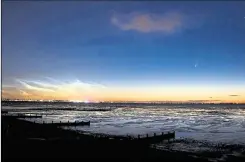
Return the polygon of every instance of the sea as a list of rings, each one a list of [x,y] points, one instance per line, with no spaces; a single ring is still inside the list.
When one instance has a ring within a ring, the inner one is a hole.
[[[18,113],[29,115],[30,114],[36,114],[44,116],[38,119],[24,119],[26,120],[38,122],[60,122],[89,121],[91,122],[90,126],[64,127],[62,128],[78,132],[99,133],[114,135],[129,135],[134,136],[159,134],[163,132],[175,131],[176,135],[176,140],[167,145],[164,143],[160,143],[154,146],[159,149],[164,149],[179,150],[191,152],[222,150],[234,148],[233,153],[236,154],[244,153],[245,143],[245,104],[160,104],[114,103],[53,103],[49,102],[45,103],[22,102],[2,104],[2,110],[6,110],[13,114]]]

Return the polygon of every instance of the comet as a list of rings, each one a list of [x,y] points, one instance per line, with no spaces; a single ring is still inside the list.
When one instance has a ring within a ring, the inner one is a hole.
[[[198,63],[197,63],[194,65],[195,69],[198,65]]]

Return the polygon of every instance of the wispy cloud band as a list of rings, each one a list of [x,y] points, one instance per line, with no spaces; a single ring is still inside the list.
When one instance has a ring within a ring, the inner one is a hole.
[[[18,84],[17,86],[8,87],[4,86],[2,92],[4,97],[11,98],[14,96],[17,98],[44,99],[59,99],[85,99],[88,97],[95,95],[95,99],[97,94],[102,93],[104,89],[106,89],[107,88],[103,85],[95,83],[88,83],[77,80],[69,82],[61,82],[61,81],[54,83],[50,82],[50,80],[54,81],[56,79],[49,78],[49,82],[41,81],[26,80],[20,79],[15,79]]]

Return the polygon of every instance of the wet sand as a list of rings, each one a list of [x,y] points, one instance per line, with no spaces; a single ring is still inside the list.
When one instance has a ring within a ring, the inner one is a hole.
[[[136,142],[126,142],[124,141],[99,139],[88,135],[84,135],[73,131],[65,130],[53,126],[47,125],[37,124],[13,118],[3,117],[2,115],[2,155],[4,160],[9,160],[30,159],[34,160],[45,159],[51,160],[65,159],[69,160],[95,159],[99,160],[103,158],[123,159],[127,160],[127,159],[140,161],[144,160],[175,161],[183,162],[181,161],[209,161],[206,159],[192,157],[195,155],[182,152],[177,152],[157,150],[149,147],[149,145],[145,143]],[[244,158],[229,158],[225,161],[244,161]]]

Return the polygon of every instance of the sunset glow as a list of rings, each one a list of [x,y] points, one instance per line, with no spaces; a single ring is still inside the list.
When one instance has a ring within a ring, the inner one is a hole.
[[[244,98],[245,92],[240,87],[232,86],[228,86],[225,88],[222,86],[209,86],[205,85],[201,86],[179,85],[168,85],[170,86],[158,85],[156,86],[152,85],[128,87],[112,87],[96,84],[84,83],[78,80],[74,82],[63,83],[56,85],[50,83],[46,83],[26,81],[20,81],[21,84],[15,87],[3,87],[2,93],[4,97],[12,99],[17,99],[15,98],[24,99],[47,100],[69,100],[72,102],[86,102],[84,103],[99,101],[140,101],[138,102],[147,101],[179,101],[183,102],[187,101],[192,102],[232,102],[241,103],[245,101]]]
[[[67,100],[75,102],[124,101],[169,101],[192,102],[212,102],[217,103],[224,102],[245,103],[245,20],[244,2],[232,2],[221,5],[213,2],[206,2],[202,3],[192,2],[185,3],[157,2],[152,3],[148,6],[138,2],[119,2],[115,4],[108,2],[79,2],[75,3],[63,2],[28,2],[4,2],[2,18],[3,26],[2,47],[2,98],[7,99],[40,100]],[[236,8],[236,13],[232,9]]]

